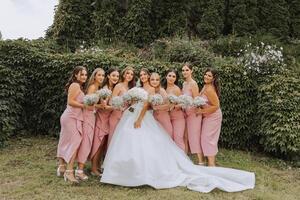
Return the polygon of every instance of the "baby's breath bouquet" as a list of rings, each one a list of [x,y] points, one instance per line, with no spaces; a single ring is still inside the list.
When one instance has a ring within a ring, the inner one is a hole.
[[[168,99],[170,103],[175,104],[179,103],[179,97],[175,95],[171,94],[172,95],[168,95]]]
[[[86,105],[91,106],[95,104],[99,101],[99,96],[96,94],[88,94],[90,95],[85,95],[83,98],[83,103]]]
[[[129,89],[131,90],[128,90],[127,94],[129,95],[131,101],[146,101],[148,98],[148,94],[144,89],[136,87],[133,88]]]
[[[153,106],[162,105],[163,103],[163,99],[162,95],[158,94],[153,94],[155,95],[151,95],[149,98],[149,104],[150,102]]]
[[[197,108],[202,106],[206,104],[207,102],[207,100],[205,98],[198,96],[194,98],[193,102],[193,106]]]
[[[185,95],[180,95],[178,98],[178,105],[179,103],[182,107],[182,108],[186,109],[192,106],[193,106],[193,98],[191,96]]]
[[[96,94],[98,94],[100,99],[104,100],[108,98],[110,95],[111,97],[112,92],[108,89],[107,88],[103,88],[101,89],[97,91],[96,90]]]
[[[112,98],[112,107],[113,107],[117,109],[122,110],[124,107],[124,102],[122,97],[120,96],[116,96]]]

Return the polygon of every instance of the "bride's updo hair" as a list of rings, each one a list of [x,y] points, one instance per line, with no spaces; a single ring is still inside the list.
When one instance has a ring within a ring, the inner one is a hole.
[[[127,67],[123,69],[121,73],[120,82],[124,82],[125,78],[124,80],[124,76],[128,71],[132,71],[133,73],[133,78],[128,84],[128,88],[130,89],[134,87],[135,87],[136,83],[135,78],[136,80],[136,78],[133,66],[127,66]]]

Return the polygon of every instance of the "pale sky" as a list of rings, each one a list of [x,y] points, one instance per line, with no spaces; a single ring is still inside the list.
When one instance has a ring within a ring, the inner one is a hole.
[[[55,5],[57,5],[59,0],[0,0],[0,30],[2,34],[2,39],[16,39],[21,37],[29,39],[35,39],[45,36],[45,30],[53,23],[54,13],[54,9]]]

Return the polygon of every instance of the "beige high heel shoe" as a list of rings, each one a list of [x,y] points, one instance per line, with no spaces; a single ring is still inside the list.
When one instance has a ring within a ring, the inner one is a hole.
[[[78,179],[83,181],[88,180],[88,176],[85,174],[83,170],[77,169],[75,171],[75,177]]]
[[[66,170],[66,165],[59,165],[57,169],[56,174],[58,177],[62,177],[64,174]]]
[[[64,176],[64,180],[67,182],[68,181],[72,183],[73,184],[79,184],[79,181],[75,178],[74,174],[74,170],[65,170]]]

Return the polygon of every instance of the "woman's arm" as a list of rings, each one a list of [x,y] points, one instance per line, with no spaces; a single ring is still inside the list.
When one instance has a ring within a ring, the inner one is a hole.
[[[146,112],[147,112],[149,105],[149,103],[148,102],[144,102],[144,104],[143,108],[140,113],[137,120],[134,122],[134,128],[140,128],[141,126],[141,124]]]
[[[201,109],[203,108],[198,108],[197,113],[208,114],[209,114],[213,113],[218,110],[220,106],[219,99],[214,89],[212,88],[207,88],[206,91],[206,95],[208,99],[208,100],[211,104],[211,106]]]
[[[179,87],[177,86],[174,92],[174,93],[177,97],[181,95],[182,95],[182,93]],[[180,110],[181,109],[181,105],[175,104],[174,107],[176,110]],[[172,111],[172,108],[171,109]]]
[[[192,84],[191,83],[192,97],[195,98],[197,96],[199,96],[199,88],[196,82],[194,80]]]
[[[86,107],[85,106],[84,104],[80,103],[76,100],[76,98],[79,94],[81,91],[80,85],[77,83],[72,83],[69,88],[68,91],[68,93],[67,104],[73,107],[82,108]]]
[[[143,108],[140,113],[137,120],[134,123],[134,128],[140,128],[141,126],[141,124],[146,112],[148,109],[149,105],[148,100],[144,102]],[[152,86],[151,88],[149,88],[147,92],[148,92],[149,95],[151,95],[155,94],[155,90]]]

